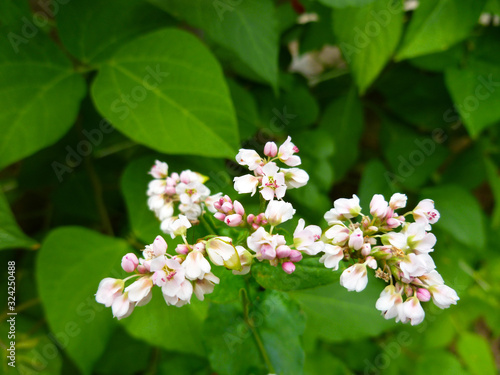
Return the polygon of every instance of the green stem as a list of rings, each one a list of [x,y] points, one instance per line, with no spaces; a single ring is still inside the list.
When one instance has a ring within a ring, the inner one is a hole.
[[[241,289],[244,318],[244,321],[250,329],[253,335],[258,348],[261,355],[267,367],[270,374],[275,374],[275,371],[264,346],[261,338],[255,326],[254,325],[253,320],[249,317],[249,313],[250,301],[248,297],[249,294],[246,289]]]
[[[210,234],[214,234],[217,235],[218,234],[216,229],[209,220],[205,217],[206,213],[200,217],[200,221],[208,232],[209,232],[209,236]]]

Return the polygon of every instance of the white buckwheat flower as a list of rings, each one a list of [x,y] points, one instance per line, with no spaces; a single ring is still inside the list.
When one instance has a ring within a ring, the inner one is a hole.
[[[151,169],[149,173],[156,179],[159,179],[166,178],[168,174],[168,165],[167,163],[156,160],[155,163]]]
[[[360,292],[365,289],[368,282],[367,271],[366,264],[362,263],[356,263],[342,272],[340,279],[340,284],[345,287],[349,291],[353,291]]]
[[[254,195],[256,191],[260,181],[258,177],[249,174],[242,176],[238,177],[234,177],[233,182],[234,180],[234,189],[240,194],[242,194],[251,193],[252,197]]]
[[[288,136],[287,140],[280,146],[278,152],[278,159],[287,165],[292,167],[297,166],[301,164],[301,160],[299,156],[293,155],[299,151],[297,147],[291,142],[291,138],[292,137]]]
[[[185,270],[185,274],[187,279],[194,280],[202,278],[204,275],[209,273],[211,269],[210,263],[206,259],[200,251],[191,251],[186,257],[186,258],[182,264]]]
[[[419,223],[424,224],[426,230],[430,230],[431,228],[430,224],[434,224],[439,220],[440,216],[439,212],[435,209],[434,205],[434,201],[429,199],[425,199],[420,201],[413,211],[413,216],[416,222]]]
[[[281,199],[285,194],[287,188],[285,182],[285,178],[284,173],[280,172],[278,166],[273,162],[268,162],[262,169],[263,176],[262,181],[262,185],[261,193],[265,200],[273,200],[276,195],[276,199]]]
[[[305,228],[305,221],[301,218],[298,223],[293,235],[294,245],[296,249],[304,252],[309,255],[315,255],[322,251],[323,251],[325,244],[320,240],[322,231],[320,227],[315,225],[310,225]]]
[[[113,303],[115,299],[121,295],[124,288],[124,281],[120,279],[108,278],[104,278],[100,283],[97,291],[95,295],[97,302],[103,304],[107,307],[110,307]]]
[[[340,218],[341,221],[342,218],[349,219],[355,217],[359,215],[361,211],[360,202],[359,198],[355,195],[353,195],[353,198],[349,199],[344,198],[338,199],[334,202],[334,207]]]
[[[335,246],[330,244],[325,244],[323,250],[324,254],[319,261],[324,264],[326,268],[330,268],[334,271],[338,270],[339,262],[343,259],[344,255],[343,248],[339,246]]]
[[[252,171],[258,168],[263,162],[262,158],[260,156],[255,150],[247,149],[240,149],[238,154],[236,156],[236,160],[239,164],[244,166],[248,166],[249,170]]]
[[[282,201],[276,201],[272,200],[268,205],[265,212],[265,216],[268,221],[272,226],[276,226],[292,218],[296,211],[293,207],[291,203],[289,203]]]
[[[291,168],[289,169],[281,168],[281,172],[284,173],[285,179],[285,183],[288,189],[304,187],[306,185],[309,179],[309,175],[304,170],[297,168]]]
[[[421,323],[425,317],[425,313],[420,303],[419,299],[415,296],[414,296],[407,299],[403,304],[403,309],[405,317],[411,321],[411,325],[417,325]]]
[[[194,290],[195,295],[200,301],[204,301],[204,295],[212,293],[214,289],[215,284],[219,284],[220,279],[212,273],[207,273],[195,281]]]
[[[115,298],[111,306],[112,310],[113,316],[120,320],[129,316],[133,311],[136,303],[131,302],[128,297],[128,293],[126,292],[116,298]]]
[[[455,290],[445,285],[434,285],[429,288],[430,293],[431,293],[434,304],[440,308],[443,309],[450,307],[451,304],[456,304],[459,298]]]
[[[212,262],[216,265],[220,266],[224,266],[229,269],[241,270],[241,265],[238,253],[236,249],[232,243],[232,239],[228,237],[216,237],[207,241],[206,246],[206,250],[209,257]]]
[[[394,193],[391,197],[389,204],[390,208],[394,210],[405,207],[407,202],[407,196],[404,194],[398,193]]]

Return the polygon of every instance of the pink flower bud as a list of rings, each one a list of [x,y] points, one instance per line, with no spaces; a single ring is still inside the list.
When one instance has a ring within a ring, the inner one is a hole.
[[[213,203],[213,205],[216,210],[220,210],[221,209],[221,205],[220,201],[217,201]]]
[[[121,265],[124,271],[129,273],[134,271],[137,267],[139,263],[137,256],[133,253],[127,253],[122,259]]]
[[[298,262],[302,260],[302,256],[303,257],[301,252],[297,250],[291,250],[289,257],[290,261],[296,263],[294,262]]]
[[[364,243],[361,249],[361,252],[363,256],[367,256],[370,255],[371,251],[371,247],[370,243]]]
[[[426,302],[430,300],[431,298],[431,294],[427,289],[423,288],[419,288],[417,291],[417,298],[422,302]]]
[[[373,269],[376,269],[377,267],[377,262],[373,257],[369,256],[370,257],[367,257],[365,262],[367,266]]]
[[[268,244],[263,244],[260,249],[261,257],[263,259],[271,260],[275,258],[276,258],[276,251],[273,246],[272,246]]]
[[[221,204],[225,203],[223,202],[228,202],[232,204],[232,202],[231,198],[227,195],[226,195],[222,198],[223,200]]]
[[[387,219],[387,226],[390,228],[396,228],[400,225],[400,221],[394,218],[391,218]]]
[[[168,195],[174,195],[176,192],[175,186],[167,186],[165,189],[165,193]]]
[[[295,270],[295,265],[291,262],[284,262],[282,265],[282,269],[288,274],[290,274],[294,272]]]
[[[220,212],[216,212],[214,215],[215,218],[221,221],[225,221],[224,220],[226,216],[224,213]]]
[[[259,228],[260,226],[258,224],[254,223],[253,222],[252,227],[254,230],[260,229]]]
[[[203,242],[199,242],[197,243],[193,246],[193,250],[196,251],[200,251],[198,252],[204,253],[205,249],[205,243]]]
[[[267,142],[264,148],[264,154],[269,157],[274,157],[277,155],[278,149],[276,143],[272,142]]]
[[[261,176],[264,175],[263,168],[260,166],[259,166],[253,171],[255,172],[257,176]]]
[[[144,267],[146,266],[140,265],[137,266],[137,271],[141,274],[143,274],[147,272],[147,269]]]
[[[375,194],[372,199],[370,203],[370,212],[374,217],[383,218],[387,214],[388,208],[388,204],[385,200],[382,194]]]
[[[363,245],[364,242],[363,233],[358,227],[357,229],[353,231],[349,238],[349,244],[348,242],[349,247],[350,247],[356,250],[360,250]]]
[[[180,254],[184,255],[188,254],[190,250],[188,246],[185,244],[178,244],[175,250],[178,254]]]
[[[231,214],[233,215],[228,215],[224,220],[224,222],[228,225],[232,227],[235,227],[239,225],[242,221],[242,216],[238,214]]]
[[[247,216],[247,220],[248,224],[252,224],[254,222],[255,216],[256,215],[250,214]]]
[[[228,202],[224,202],[221,207],[221,209],[224,213],[228,213],[228,212],[233,210],[233,206],[232,203]]]
[[[245,212],[244,208],[240,202],[235,200],[233,204],[233,206],[235,213],[243,216],[245,213]]]
[[[285,245],[279,245],[276,250],[276,254],[278,258],[286,258],[290,256],[291,252],[291,250],[289,246]]]

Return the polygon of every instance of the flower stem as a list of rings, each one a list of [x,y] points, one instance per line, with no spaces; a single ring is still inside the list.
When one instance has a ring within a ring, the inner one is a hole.
[[[246,289],[242,289],[241,291],[244,317],[244,321],[250,329],[253,335],[258,348],[261,355],[267,367],[270,374],[275,374],[275,371],[265,348],[261,338],[255,326],[253,320],[249,316],[249,308],[251,303],[248,296],[249,294]]]

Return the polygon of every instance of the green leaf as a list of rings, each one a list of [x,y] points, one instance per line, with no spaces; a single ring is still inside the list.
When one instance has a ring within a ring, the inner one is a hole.
[[[322,4],[335,8],[357,7],[361,7],[372,3],[376,0],[319,0]]]
[[[460,187],[453,185],[445,185],[426,189],[421,193],[421,199],[425,198],[434,200],[436,209],[440,212],[440,219],[435,225],[452,235],[456,240],[466,245],[476,249],[481,249],[485,246],[486,240],[486,229],[484,223],[483,214],[480,206],[476,199],[466,190]]]
[[[298,305],[285,294],[275,291],[266,291],[257,295],[256,302],[248,305],[248,316],[246,321],[241,304],[211,305],[205,325],[204,334],[205,344],[209,351],[209,359],[214,370],[221,374],[264,374],[263,368],[265,362],[260,351],[264,350],[274,368],[276,374],[303,374],[304,354],[301,347],[300,336],[304,330],[304,317],[300,310]],[[248,325],[252,324],[253,329]]]
[[[219,284],[215,286],[214,290],[211,294],[205,295],[206,300],[217,303],[227,303],[237,301],[240,297],[240,290],[245,288],[245,283],[244,278],[240,275],[234,275],[231,271],[226,269],[223,267],[212,267],[211,272],[218,277],[220,280]]]
[[[286,291],[311,288],[336,282],[338,281],[340,276],[339,272],[334,272],[330,269],[326,268],[323,264],[319,262],[319,258],[307,258],[296,264],[296,269],[294,273],[290,274],[285,273],[280,266],[275,267],[263,262],[256,262],[252,267],[252,275],[259,284],[265,288]]]
[[[348,94],[332,102],[326,109],[320,122],[319,127],[327,132],[332,137],[335,147],[335,152],[333,160],[334,171],[337,180],[342,179],[350,168],[356,162],[359,152],[358,144],[362,134],[364,125],[362,105],[357,95],[356,91],[353,86]]]
[[[302,349],[300,337],[304,332],[305,328],[305,317],[298,304],[290,298],[287,294],[276,291],[266,291],[262,300],[257,305],[257,311],[264,316],[262,326],[258,326],[258,331],[262,338],[263,344],[277,375],[298,375],[303,374],[305,355]],[[255,313],[252,317],[256,322],[259,317]]]
[[[257,108],[255,100],[250,92],[238,84],[233,80],[227,79],[228,86],[230,90],[232,100],[234,104],[238,123],[239,131],[241,139],[249,139],[257,132],[258,128],[259,120]]]
[[[170,153],[223,157],[233,157],[238,146],[238,134],[236,118],[229,94],[220,66],[208,50],[193,36],[186,32],[174,29],[164,29],[135,39],[121,48],[110,61],[103,63],[92,87],[92,96],[99,111],[119,130],[135,141],[161,152]]]
[[[98,0],[80,1],[76,0],[63,5],[54,4],[58,7],[57,16],[57,25],[60,37],[65,46],[81,63],[95,65],[110,59],[120,46],[138,35],[173,23],[165,13],[158,12],[156,8],[140,0],[129,0],[125,2],[118,0],[112,0],[104,2]]]
[[[146,193],[148,185],[152,178],[148,173],[154,163],[154,157],[148,156],[131,162],[126,168],[122,176],[120,184],[122,193],[124,197],[131,229],[134,235],[145,244],[149,244],[161,233],[160,226],[160,221],[156,218],[154,213],[150,210],[147,204],[147,197]]]
[[[377,77],[391,57],[399,41],[401,35],[403,19],[403,8],[402,1],[398,0],[389,1],[385,0],[376,0],[360,8],[351,7],[333,10],[333,30],[339,41],[339,45],[344,57],[350,66],[360,93],[363,94]]]
[[[500,108],[497,103],[500,99],[500,91],[497,86],[500,86],[500,70],[497,65],[486,63],[478,63],[462,69],[452,68],[445,70],[445,77],[447,86],[454,103],[455,110],[459,113],[466,128],[470,135],[475,138],[486,128],[500,121]]]
[[[441,184],[455,184],[460,185],[468,190],[474,189],[481,185],[487,178],[486,166],[480,161],[484,158],[482,148],[479,143],[473,143],[471,147],[462,152],[449,164],[444,172],[440,181]]]
[[[484,337],[474,333],[464,332],[459,338],[456,345],[457,352],[465,363],[471,375],[493,375],[497,373],[494,358],[488,342]]]
[[[348,375],[352,373],[346,365],[337,357],[328,351],[324,349],[317,349],[315,348],[313,352],[307,354],[305,364],[305,374],[308,375],[329,374],[330,375]]]
[[[477,23],[480,14],[484,7],[486,0],[464,0],[459,3],[451,0],[432,0],[420,2],[418,7],[414,12],[411,21],[400,48],[395,59],[400,60],[446,50],[456,43],[466,38]]]
[[[132,315],[127,318],[120,321],[130,335],[138,339],[167,350],[172,350],[187,353],[193,353],[203,356],[205,351],[200,340],[202,327],[202,323],[206,316],[208,305],[204,302],[200,302],[193,296],[191,303],[180,308],[173,306],[167,306],[162,295],[160,288],[154,288],[153,293],[153,297],[150,303],[143,307],[135,309]]]
[[[85,83],[81,76],[75,73],[69,59],[56,47],[52,41],[37,29],[38,33],[32,39],[27,39],[14,32],[3,29],[9,35],[0,39],[0,75],[2,79],[2,88],[0,92],[0,100],[3,104],[3,109],[0,114],[0,126],[2,130],[2,136],[0,140],[0,148],[2,152],[0,160],[0,169],[54,143],[65,134],[72,125],[76,117],[80,102],[85,94]],[[12,38],[22,38],[22,42]]]
[[[208,351],[208,358],[213,369],[222,375],[244,375],[254,373],[260,374],[263,365],[258,348],[255,342],[250,329],[243,319],[243,310],[240,302],[232,304],[211,304],[209,310],[207,318],[205,322],[203,333],[203,339]]]
[[[10,209],[9,204],[2,191],[0,189],[0,250],[5,249],[19,248],[34,249],[38,246],[37,242],[25,235],[19,227]]]
[[[51,232],[44,241],[39,254],[36,270],[38,288],[50,328],[70,357],[84,374],[90,374],[94,365],[106,348],[107,343],[115,327],[111,311],[96,303],[94,295],[101,280],[106,277],[120,277],[123,273],[120,266],[121,257],[132,250],[125,241],[105,236],[82,227],[62,227]]]
[[[151,347],[145,345],[140,341],[132,338],[126,333],[124,329],[117,328],[109,341],[107,349],[96,364],[96,370],[99,374],[112,375],[118,373],[121,375],[132,375],[146,369],[152,352]]]
[[[223,47],[231,51],[255,73],[267,82],[269,82],[276,91],[278,83],[278,40],[277,23],[274,6],[272,0],[248,0],[237,2],[229,2],[221,0],[210,1],[202,0],[192,0],[187,6],[184,0],[148,0],[153,4],[196,27],[203,29],[211,39]]]
[[[500,175],[498,169],[491,159],[485,159],[486,169],[489,181],[495,200],[495,206],[494,210],[492,214],[492,228],[500,228]]]
[[[354,340],[366,337],[375,336],[395,326],[395,322],[384,319],[375,307],[375,303],[384,286],[376,280],[370,278],[367,288],[359,293],[349,292],[338,283],[317,288],[312,290],[292,292],[293,296],[300,302],[307,316],[307,330],[321,338],[327,341],[334,342],[348,340]]]
[[[368,207],[374,194],[382,194],[388,202],[395,189],[393,184],[391,184],[391,180],[386,177],[388,172],[386,167],[379,159],[371,159],[366,165],[363,172],[358,192],[362,207]]]
[[[377,89],[384,93],[386,106],[400,118],[418,128],[436,132],[444,127],[443,120],[450,122],[446,114],[453,110],[453,103],[449,94],[442,74],[431,74],[413,68],[405,64],[397,64],[382,77],[377,83]],[[409,86],[413,90],[408,90]]]
[[[392,172],[388,171],[385,173],[386,181],[393,183],[399,183],[406,187],[413,189],[417,189],[427,182],[432,175],[444,162],[448,155],[449,151],[443,145],[440,138],[434,137],[430,134],[426,135],[421,135],[415,131],[404,126],[400,123],[390,120],[387,118],[383,120],[381,136],[380,135],[382,151],[388,163],[392,168]]]
[[[424,351],[423,355],[416,361],[415,371],[415,375],[466,375],[467,373],[462,367],[458,359],[447,351],[443,350],[437,351]]]

